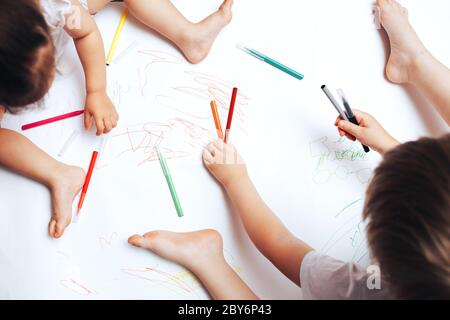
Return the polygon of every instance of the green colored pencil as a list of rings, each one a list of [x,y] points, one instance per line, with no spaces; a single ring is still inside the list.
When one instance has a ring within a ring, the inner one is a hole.
[[[159,149],[160,148],[156,147],[156,151],[157,151],[163,173],[166,179],[176,210],[179,217],[183,217],[183,212],[173,181],[166,161]]]
[[[237,48],[245,52],[278,69],[284,72],[297,79],[302,80],[304,77],[304,75],[292,69],[273,59],[253,49],[247,47],[241,44],[237,44]]]

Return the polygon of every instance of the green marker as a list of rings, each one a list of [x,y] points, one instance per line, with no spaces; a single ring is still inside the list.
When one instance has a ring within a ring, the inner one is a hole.
[[[179,217],[183,217],[183,211],[181,207],[180,201],[179,201],[175,187],[173,183],[169,169],[165,159],[164,158],[160,151],[158,147],[156,147],[156,151],[157,151],[163,173],[165,177],[172,197],[177,213]]]
[[[299,73],[296,71],[292,69],[261,53],[253,49],[247,47],[241,44],[237,44],[237,48],[238,48],[247,53],[263,61],[284,72],[300,80],[304,79],[304,75]]]

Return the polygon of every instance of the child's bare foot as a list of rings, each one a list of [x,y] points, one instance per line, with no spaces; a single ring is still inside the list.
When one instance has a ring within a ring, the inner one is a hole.
[[[209,265],[215,261],[223,261],[223,243],[222,238],[218,232],[210,229],[192,232],[180,233],[165,231],[155,231],[146,233],[142,236],[138,235],[134,235],[129,238],[128,242],[133,245],[138,247],[147,249],[164,258],[175,262],[194,272],[200,268]]]
[[[377,0],[377,5],[381,10],[381,23],[389,36],[390,44],[390,56],[386,68],[386,75],[389,80],[395,83],[406,83],[411,81],[411,74],[416,62],[422,55],[427,53],[427,51],[414,30],[409,23],[407,10],[394,0]]]
[[[49,235],[55,238],[58,238],[62,236],[66,227],[70,224],[72,216],[72,205],[75,197],[83,186],[85,175],[83,169],[72,166],[63,165],[54,172],[55,177],[50,187],[52,199],[52,217],[49,223]]]
[[[200,22],[193,25],[193,27],[186,31],[185,37],[180,45],[180,47],[188,61],[195,64],[201,62],[208,54],[218,34],[225,26],[229,24],[232,18],[232,10],[233,0],[225,0],[219,9],[214,13]]]

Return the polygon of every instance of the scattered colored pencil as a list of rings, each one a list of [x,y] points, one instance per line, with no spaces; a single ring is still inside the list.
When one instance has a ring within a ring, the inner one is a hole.
[[[219,139],[223,140],[224,138],[221,124],[220,119],[218,112],[216,101],[214,101],[214,100],[210,102],[212,112],[214,120],[217,133]]]
[[[98,153],[97,151],[94,151],[92,155],[91,160],[84,184],[82,190],[78,205],[78,209],[77,214],[81,211],[86,195],[89,185],[95,165],[97,159]]]
[[[127,8],[125,8],[122,15],[121,19],[117,28],[109,51],[106,60],[106,65],[109,66],[112,61],[114,53],[116,49],[120,36],[129,13]]]
[[[47,119],[42,120],[35,122],[29,124],[23,125],[21,129],[24,131],[27,130],[48,124],[59,121],[78,116],[84,113],[84,110],[80,110],[76,111],[57,116]]]
[[[157,146],[156,149],[160,162],[161,167],[170,191],[173,201],[175,207],[177,212],[178,217],[183,217],[183,212],[173,181],[166,161],[159,149]]]
[[[262,61],[284,72],[297,79],[302,80],[304,77],[304,75],[292,69],[273,59],[259,52],[254,49],[249,48],[242,44],[237,44],[237,48]]]
[[[236,101],[238,90],[237,88],[233,88],[232,94],[229,111],[227,121],[226,127],[225,134],[224,142],[227,143],[229,139],[230,132],[232,120],[234,112],[234,109]]]

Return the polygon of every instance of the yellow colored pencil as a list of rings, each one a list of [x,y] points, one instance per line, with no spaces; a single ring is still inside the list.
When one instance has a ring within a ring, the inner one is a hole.
[[[121,19],[115,33],[111,46],[106,60],[106,64],[108,67],[111,62],[116,48],[122,31],[127,18],[129,13],[127,8],[125,8],[122,15]]]

